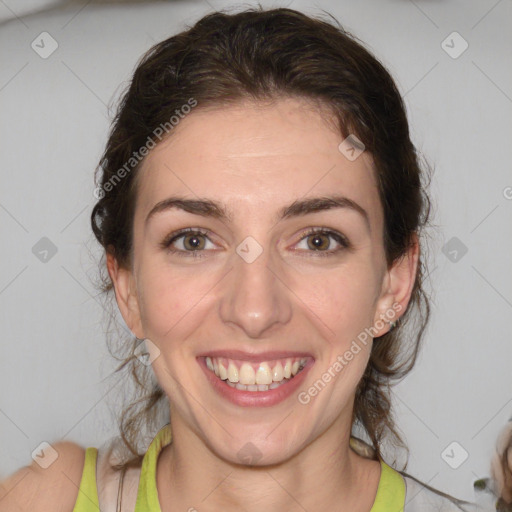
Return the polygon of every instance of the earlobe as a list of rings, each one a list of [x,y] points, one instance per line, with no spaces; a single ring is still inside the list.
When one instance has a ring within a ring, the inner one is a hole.
[[[128,269],[119,266],[118,262],[113,254],[107,252],[107,268],[114,287],[116,301],[122,316],[126,324],[135,336],[140,339],[144,338],[141,322],[140,312],[135,284],[132,272]]]
[[[391,330],[390,323],[397,322],[406,310],[410,300],[417,274],[420,248],[418,238],[415,232],[412,237],[411,244],[408,250],[401,259],[396,262],[387,272],[385,277],[384,290],[378,302],[378,306],[375,314],[374,325],[381,326],[383,322],[385,324],[375,337],[380,336]]]

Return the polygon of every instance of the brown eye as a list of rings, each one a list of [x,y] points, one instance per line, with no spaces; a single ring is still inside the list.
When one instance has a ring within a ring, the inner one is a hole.
[[[159,244],[161,248],[180,256],[188,256],[201,257],[206,253],[208,248],[214,248],[214,244],[209,239],[207,231],[203,232],[197,229],[187,228],[170,235]],[[206,246],[209,242],[210,246]]]
[[[203,235],[199,234],[188,234],[186,235],[182,235],[184,248],[188,250],[199,250],[204,249],[205,243]]]
[[[331,256],[344,250],[345,249],[350,249],[351,245],[344,236],[337,232],[329,230],[316,228],[304,232],[298,246],[299,249],[308,255],[317,256]],[[334,246],[338,244],[337,248]]]
[[[314,234],[307,237],[308,241],[308,247],[313,250],[324,250],[329,248],[330,242],[329,237],[324,234]]]

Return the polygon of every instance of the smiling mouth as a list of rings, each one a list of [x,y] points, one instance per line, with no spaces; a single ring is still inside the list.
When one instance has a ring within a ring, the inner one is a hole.
[[[244,391],[262,392],[278,388],[293,379],[296,375],[302,371],[312,357],[294,357],[254,363],[238,360],[219,357],[215,357],[205,356],[206,367],[220,380],[225,382],[228,386]]]

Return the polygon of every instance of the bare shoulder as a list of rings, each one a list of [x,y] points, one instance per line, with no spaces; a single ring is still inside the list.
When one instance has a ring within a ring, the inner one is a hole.
[[[52,444],[53,451],[49,453],[43,452],[41,457],[57,457],[48,467],[44,468],[45,464],[34,461],[29,465],[23,467],[8,477],[0,482],[0,512],[20,512],[24,511],[39,512],[55,511],[56,498],[60,506],[59,510],[72,512],[77,498],[85,459],[85,448],[73,442],[67,441],[59,441]]]

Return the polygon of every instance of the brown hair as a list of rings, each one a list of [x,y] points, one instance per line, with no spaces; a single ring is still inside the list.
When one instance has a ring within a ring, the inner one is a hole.
[[[263,101],[286,97],[305,98],[326,106],[333,114],[343,139],[352,134],[362,141],[374,160],[379,194],[384,214],[384,246],[388,267],[405,255],[416,233],[419,239],[427,225],[431,205],[426,189],[425,173],[410,137],[407,119],[402,98],[389,72],[357,39],[340,26],[287,8],[265,10],[260,7],[232,14],[217,12],[205,16],[190,28],[153,46],[140,60],[129,86],[123,95],[100,164],[99,199],[92,212],[91,219],[94,235],[106,251],[114,254],[121,266],[130,267],[132,260],[132,234],[136,192],[136,177],[140,162],[131,161],[133,155],[155,138],[156,129],[166,124],[192,98],[198,103],[196,109],[248,100]],[[410,302],[397,327],[374,340],[369,362],[357,389],[352,421],[368,438],[376,456],[381,457],[382,442],[387,439],[395,446],[407,449],[394,423],[390,398],[390,385],[403,378],[414,366],[430,313],[429,299],[424,291],[425,265],[422,252]],[[157,411],[168,413],[165,393],[153,379],[151,368],[141,364],[133,352],[139,340],[132,338],[132,343],[121,340],[126,354],[116,372],[127,366],[131,370],[136,395],[121,415],[119,427],[123,441],[133,457],[123,461],[119,468],[140,464],[145,449],[139,450],[141,429],[156,430]],[[108,294],[113,288],[102,264],[104,292]]]

